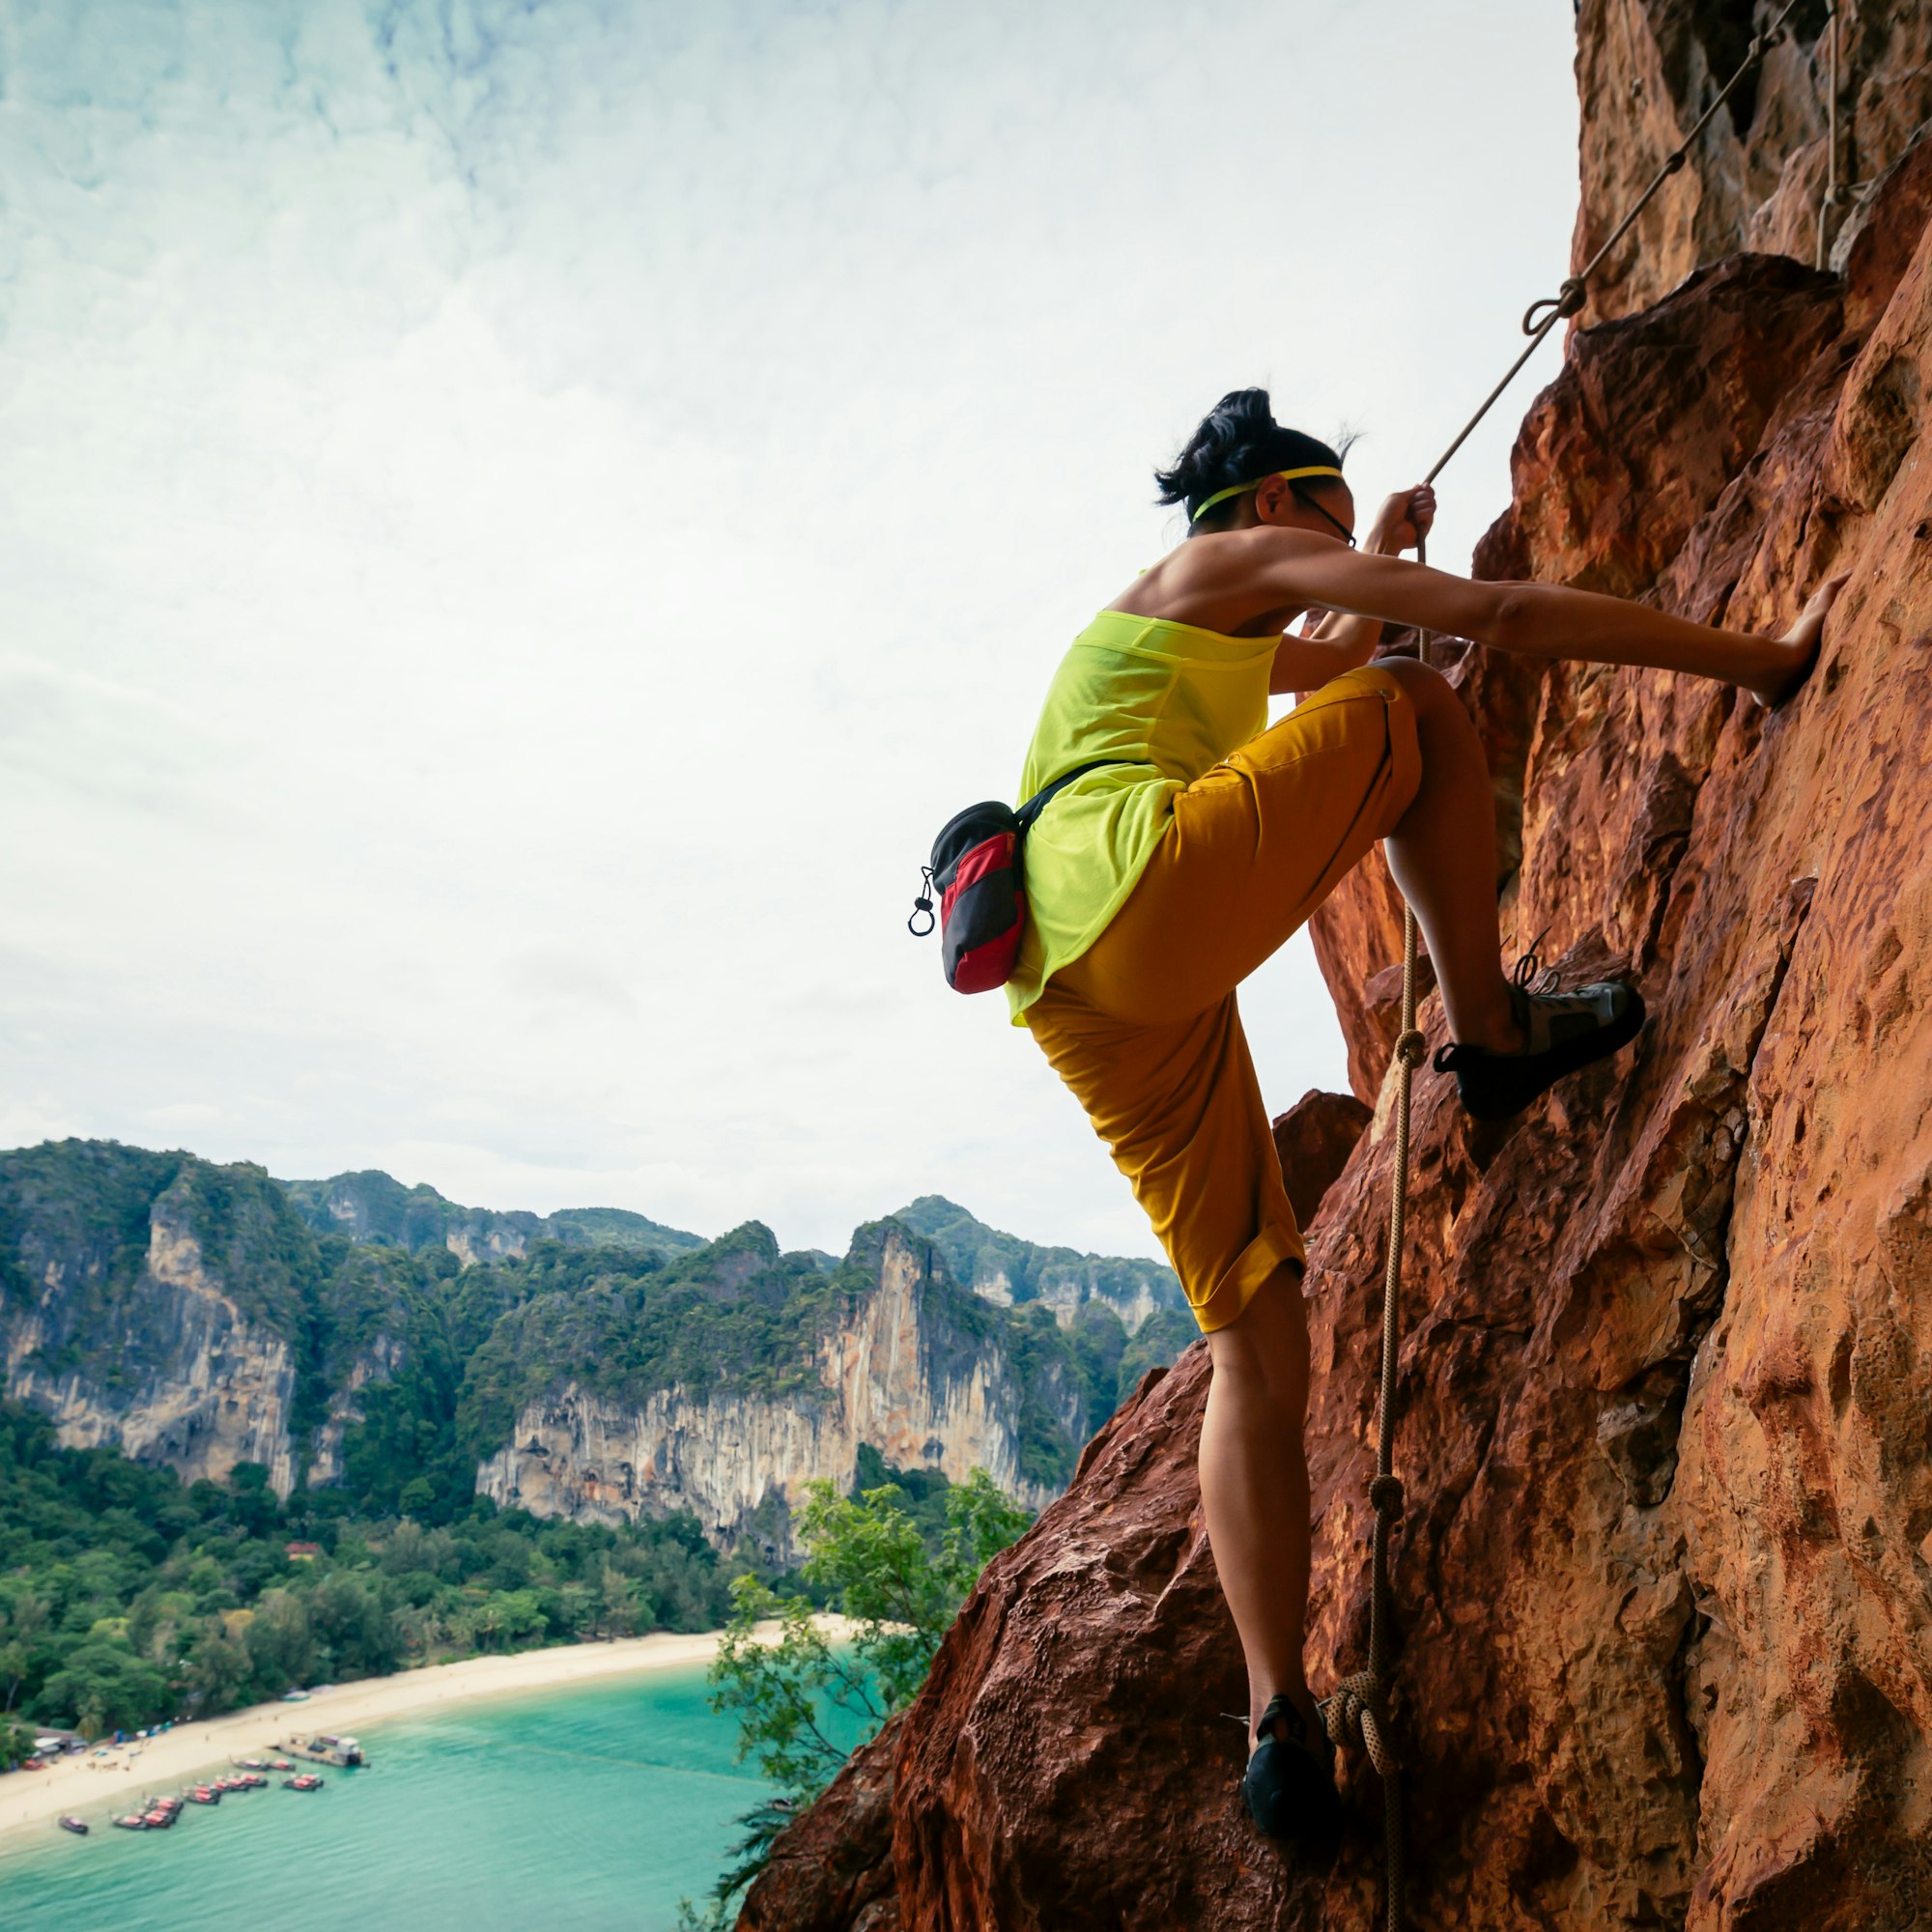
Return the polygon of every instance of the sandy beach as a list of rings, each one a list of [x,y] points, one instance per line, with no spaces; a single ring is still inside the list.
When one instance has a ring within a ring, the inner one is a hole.
[[[267,1755],[273,1742],[300,1731],[357,1735],[380,1722],[497,1694],[554,1689],[609,1677],[708,1663],[718,1648],[719,1634],[660,1634],[460,1661],[317,1690],[305,1701],[266,1703],[206,1720],[192,1720],[157,1737],[117,1749],[110,1758],[67,1755],[43,1772],[19,1771],[0,1776],[0,1834],[50,1827],[60,1815],[73,1811],[100,1830],[108,1814],[138,1794],[173,1791],[199,1773],[227,1768],[232,1755]]]

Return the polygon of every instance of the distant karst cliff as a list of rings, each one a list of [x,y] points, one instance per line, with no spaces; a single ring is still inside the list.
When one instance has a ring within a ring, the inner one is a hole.
[[[894,1221],[863,1234],[846,1264],[827,1280],[793,1287],[822,1299],[820,1320],[796,1324],[763,1374],[706,1376],[702,1383],[654,1387],[611,1373],[603,1348],[586,1350],[573,1368],[519,1407],[505,1446],[482,1464],[477,1488],[497,1501],[550,1515],[632,1520],[672,1504],[695,1508],[704,1522],[737,1530],[775,1495],[795,1495],[804,1481],[829,1476],[848,1481],[864,1443],[900,1466],[937,1468],[955,1481],[983,1466],[1007,1492],[1037,1508],[1060,1492],[1066,1472],[1052,1445],[1084,1441],[1091,1422],[1089,1394],[1068,1361],[1017,1361],[1006,1324],[934,1270],[931,1247]],[[620,1351],[632,1320],[622,1307],[611,1309],[608,1344]]]
[[[0,1155],[0,1337],[7,1393],[51,1415],[66,1444],[112,1443],[193,1480],[263,1463],[276,1491],[345,1486],[363,1508],[439,1517],[480,1495],[540,1515],[616,1520],[689,1509],[721,1543],[751,1535],[780,1559],[789,1554],[789,1504],[804,1480],[852,1481],[867,1449],[889,1463],[962,1476],[977,1464],[1036,1507],[1062,1490],[1081,1446],[1148,1367],[1170,1359],[1194,1332],[1164,1268],[1019,1242],[934,1196],[914,1207],[930,1233],[894,1218],[860,1230],[846,1258],[786,1252],[755,1222],[710,1242],[618,1209],[569,1210],[544,1217],[465,1208],[374,1171],[283,1184],[256,1167],[72,1140]],[[956,1279],[952,1256],[980,1274],[976,1293]],[[1005,1257],[1011,1272],[985,1280],[985,1256]]]
[[[1153,1262],[1086,1255],[1068,1248],[1041,1246],[986,1227],[963,1208],[941,1196],[923,1196],[897,1212],[895,1219],[932,1242],[954,1279],[1001,1307],[1038,1301],[1052,1310],[1062,1327],[1071,1325],[1082,1307],[1097,1302],[1111,1308],[1133,1334],[1159,1311],[1187,1315],[1188,1303],[1173,1269]]]
[[[634,1247],[670,1255],[693,1252],[704,1245],[704,1237],[667,1227],[632,1211],[610,1208],[563,1210],[546,1217],[524,1211],[501,1212],[459,1206],[425,1184],[408,1187],[381,1170],[365,1170],[320,1180],[294,1180],[283,1183],[302,1218],[317,1232],[344,1234],[356,1241],[417,1250],[429,1246],[444,1246],[466,1264],[524,1256],[531,1239],[549,1239],[576,1245]]]
[[[1514,503],[1478,554],[1486,574],[1599,587],[1738,628],[1782,627],[1825,575],[1852,578],[1806,689],[1777,714],[1698,680],[1442,649],[1491,750],[1502,826],[1505,931],[1575,979],[1634,973],[1653,1015],[1633,1052],[1566,1082],[1516,1122],[1473,1126],[1444,1079],[1419,1079],[1397,1453],[1407,1503],[1395,1542],[1396,1696],[1410,1837],[1408,1922],[1421,1929],[1910,1932],[1932,1923],[1932,190],[1925,7],[1859,4],[1859,172],[1893,163],[1861,198],[1839,275],[1812,269],[1802,182],[1778,203],[1776,155],[1817,69],[1822,4],[1665,207],[1667,250],[1577,334],[1516,443]],[[1245,1678],[1202,1531],[1194,1465],[1208,1364],[1195,1348],[1122,1409],[1026,1539],[992,1564],[945,1643],[923,1695],[786,1833],[742,1913],[743,1932],[1365,1931],[1378,1922],[1375,1780],[1356,1760],[1344,1773],[1360,1824],[1332,1873],[1305,1867],[1259,1840],[1238,1807]],[[1315,1567],[1310,1662],[1318,1692],[1365,1662],[1374,1392],[1393,1135],[1384,1115],[1363,1139],[1315,1219],[1308,1282]],[[1733,64],[1754,10],[1672,0],[1584,0],[1586,229],[1595,234]],[[1376,1100],[1389,1058],[1399,923],[1384,873],[1361,867],[1314,923],[1362,1097]],[[1765,226],[1803,255],[1731,254]],[[1434,997],[1421,1013],[1433,1048],[1445,1035]]]
[[[302,1422],[327,1426],[327,1404],[318,1404],[321,1360],[301,1361],[315,1342],[307,1319],[318,1285],[315,1256],[280,1188],[256,1169],[215,1167],[182,1156],[98,1143],[71,1142],[0,1156],[0,1331],[8,1394],[50,1414],[71,1447],[112,1442],[136,1458],[220,1480],[242,1462],[264,1463],[284,1494],[295,1480]],[[345,1392],[357,1380],[358,1364],[330,1361]]]

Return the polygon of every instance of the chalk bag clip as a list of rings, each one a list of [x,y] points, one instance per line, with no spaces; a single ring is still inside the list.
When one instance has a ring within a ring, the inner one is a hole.
[[[922,867],[923,888],[914,902],[914,910],[907,922],[907,929],[914,937],[924,937],[931,933],[936,923],[932,896],[933,883],[930,867]],[[922,918],[926,922],[923,925],[918,923]]]

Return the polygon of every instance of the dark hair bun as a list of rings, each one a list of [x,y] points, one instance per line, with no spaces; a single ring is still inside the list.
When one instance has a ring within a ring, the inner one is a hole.
[[[1300,432],[1280,426],[1274,419],[1267,390],[1248,387],[1225,394],[1199,425],[1170,469],[1155,470],[1161,504],[1185,502],[1191,519],[1202,503],[1221,490],[1257,480],[1276,470],[1316,466],[1342,468],[1342,456],[1329,445]]]

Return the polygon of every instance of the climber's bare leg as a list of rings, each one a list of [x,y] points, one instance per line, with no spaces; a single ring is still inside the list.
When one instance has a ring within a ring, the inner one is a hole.
[[[1302,1653],[1310,1564],[1309,1487],[1303,1441],[1309,1361],[1308,1340],[1296,1270],[1285,1265],[1271,1275],[1234,1322],[1208,1335],[1213,1373],[1199,1443],[1199,1477],[1206,1521],[1218,1576],[1243,1648],[1249,1679],[1249,1738],[1272,1695],[1287,1693],[1314,1725],[1315,1712],[1304,1679]]]
[[[1378,667],[1395,675],[1412,702],[1418,728],[1423,777],[1410,806],[1383,843],[1388,867],[1421,925],[1454,1039],[1505,1052],[1520,1049],[1523,1037],[1510,1007],[1497,917],[1494,810],[1491,779],[1476,731],[1455,692],[1439,674],[1413,660],[1394,658]]]

